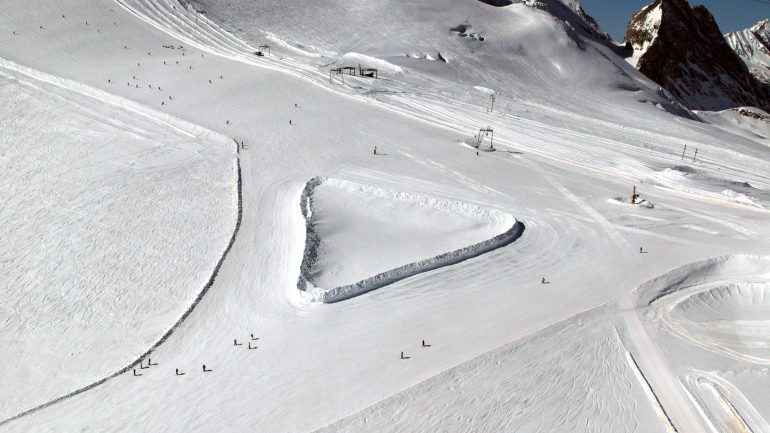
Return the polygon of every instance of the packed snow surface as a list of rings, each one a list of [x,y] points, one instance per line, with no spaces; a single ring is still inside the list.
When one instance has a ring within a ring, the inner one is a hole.
[[[766,141],[741,129],[701,122],[616,55],[613,45],[593,37],[574,13],[577,2],[323,0],[298,4],[277,0],[64,0],[9,3],[0,18],[0,159],[4,195],[0,195],[0,344],[0,432],[146,432],[471,431],[528,431],[687,432],[765,430],[769,408],[764,294],[768,279],[770,152]],[[309,221],[298,206],[309,178],[337,179],[318,188],[316,197],[323,284],[344,284],[492,240],[522,225],[514,242],[406,274],[332,304],[306,302],[297,283],[303,274]],[[379,67],[378,79],[355,76],[329,80],[332,68],[358,65]],[[494,129],[495,152],[480,152],[468,145],[481,128]],[[653,208],[626,205],[634,188]]]
[[[227,242],[235,220],[235,147],[229,139],[99,91],[4,61],[0,63],[0,115],[4,121],[0,142],[4,171],[0,232],[5,246],[0,253],[0,290],[3,294],[0,334],[3,338],[0,402],[0,417],[5,418],[86,385],[130,363],[173,324],[206,283],[212,267]],[[44,375],[36,367],[41,363],[53,367]],[[28,387],[35,393],[17,392]]]

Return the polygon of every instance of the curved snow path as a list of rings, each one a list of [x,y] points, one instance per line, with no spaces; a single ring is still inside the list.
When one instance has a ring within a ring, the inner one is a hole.
[[[439,204],[446,205],[446,208],[469,213],[488,213],[491,219],[507,220],[512,223],[504,232],[478,243],[415,262],[408,263],[393,269],[382,272],[354,283],[327,289],[313,286],[311,279],[312,268],[317,258],[320,239],[314,228],[312,204],[313,190],[330,179],[315,177],[307,182],[301,194],[300,206],[306,225],[306,242],[297,287],[308,300],[315,302],[332,303],[341,301],[354,297],[419,274],[455,264],[474,258],[510,244],[520,237],[524,230],[524,224],[518,221],[511,215],[492,209],[483,209],[467,203],[445,201]],[[411,194],[400,194],[396,191],[367,186],[366,188],[378,190],[378,194],[384,197],[409,196],[408,201],[417,201]],[[435,207],[437,199],[421,200]],[[343,185],[350,185],[354,183],[335,179],[334,181]]]
[[[188,317],[213,285],[222,265],[233,245],[240,228],[242,219],[242,181],[240,159],[240,148],[237,141],[233,139],[236,147],[236,157],[234,161],[236,176],[237,211],[234,227],[227,245],[218,260],[207,282],[181,316],[159,339],[127,365],[105,377],[52,400],[21,412],[0,421],[1,426],[59,403],[97,387],[118,376],[130,371],[163,344]],[[0,58],[1,67],[32,79],[44,82],[111,104],[120,106],[125,109],[144,117],[150,117],[161,122],[170,127],[191,137],[206,129],[196,125],[166,114],[157,112],[141,104],[128,100],[74,81],[53,76]]]
[[[723,433],[742,433],[751,432],[758,433],[770,431],[770,425],[748,399],[731,383],[716,373],[697,370],[693,371],[680,377],[682,383],[686,389],[689,397],[703,418],[707,421],[714,432]]]
[[[710,351],[755,364],[770,365],[770,359],[767,354],[770,343],[768,333],[770,322],[767,317],[770,276],[770,258],[758,256],[730,256],[712,259],[682,267],[655,280],[642,290],[646,297],[655,296],[649,304],[657,322],[666,330],[677,337]]]

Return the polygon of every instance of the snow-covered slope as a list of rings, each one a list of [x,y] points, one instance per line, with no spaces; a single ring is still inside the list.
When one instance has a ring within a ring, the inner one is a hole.
[[[0,418],[6,418],[82,387],[134,364],[147,349],[169,331],[204,288],[232,233],[237,214],[235,144],[228,138],[94,88],[44,74],[7,61],[0,61],[0,118],[4,119],[0,145],[4,173],[0,231],[4,246],[0,256],[0,291],[3,295],[0,331],[4,341],[1,357]],[[44,375],[37,369],[40,364],[51,367]]]
[[[765,20],[759,22],[750,28],[740,31],[729,33],[725,36],[728,43],[740,58],[745,62],[747,66],[757,78],[766,83],[770,83],[770,20]]]
[[[0,56],[10,65],[0,126],[0,163],[14,194],[1,196],[0,215],[14,233],[0,239],[0,259],[14,304],[0,304],[1,344],[14,349],[2,370],[0,432],[306,432],[322,429],[426,431],[515,428],[525,431],[709,431],[702,406],[717,420],[732,419],[733,412],[713,397],[689,398],[714,383],[736,410],[767,417],[767,376],[753,364],[693,340],[667,334],[651,306],[631,289],[661,274],[663,287],[721,279],[743,284],[748,274],[764,275],[763,260],[738,261],[742,266],[686,266],[671,279],[669,269],[725,254],[768,254],[770,151],[762,141],[692,119],[652,83],[627,64],[576,9],[549,2],[495,6],[480,1],[413,2],[230,2],[201,14],[170,0],[30,0],[10,5],[0,17]],[[459,247],[500,231],[486,218],[463,221],[456,209],[466,206],[527,226],[515,242],[405,278],[334,304],[305,303],[297,286],[308,241],[308,221],[299,206],[309,178],[331,179],[366,190],[361,196],[339,187],[318,191],[333,265],[354,278]],[[365,226],[382,245],[353,258],[367,234],[335,236],[335,229],[365,233],[356,217],[388,216],[388,227]],[[330,68],[350,62],[378,64],[380,78],[329,77]],[[394,192],[436,204],[368,200],[375,193]],[[487,126],[494,130],[494,147],[473,148],[474,135]],[[31,206],[37,191],[63,193],[56,206]],[[629,198],[634,189],[655,207],[619,206],[614,197]],[[50,332],[30,333],[28,327],[47,317],[61,318]],[[69,346],[88,349],[76,364],[67,361]],[[268,56],[253,54],[263,42],[272,45]],[[681,376],[697,371],[709,373],[686,383]],[[703,301],[703,314],[722,311]],[[50,215],[70,205],[80,212]],[[725,326],[741,337],[747,327]],[[156,253],[179,258],[162,264]],[[50,182],[47,172],[72,183]],[[451,202],[448,217],[436,209]],[[36,286],[25,278],[47,276]],[[67,324],[88,324],[74,332]],[[38,145],[19,148],[22,139]]]
[[[287,10],[285,2],[274,0],[244,1],[201,0],[190,3],[205,12],[208,17],[254,45],[269,44],[274,52],[292,56],[323,71],[327,77],[331,68],[337,66],[378,66],[386,79],[376,83],[357,82],[358,91],[371,97],[401,105],[396,99],[421,94],[426,87],[441,89],[437,94],[456,101],[483,107],[488,103],[489,95],[475,89],[480,86],[496,93],[500,104],[523,107],[535,100],[590,110],[593,104],[585,105],[585,95],[575,99],[572,88],[590,88],[592,97],[598,104],[611,100],[650,101],[675,110],[667,100],[656,93],[657,87],[612,54],[618,48],[608,42],[605,34],[583,13],[578,2],[557,0],[520,2],[498,8],[478,1],[450,0],[435,2],[386,2],[370,0],[323,1],[312,8],[294,7]],[[438,61],[439,53],[446,62]]]

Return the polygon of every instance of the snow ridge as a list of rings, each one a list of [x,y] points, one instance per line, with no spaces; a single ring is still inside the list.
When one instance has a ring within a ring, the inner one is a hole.
[[[333,303],[348,299],[421,273],[462,262],[507,245],[519,238],[523,232],[525,226],[512,216],[497,210],[483,208],[469,203],[446,201],[434,198],[372,186],[368,186],[342,180],[314,177],[307,182],[301,194],[300,205],[301,211],[306,223],[306,243],[297,286],[304,298],[312,302]],[[343,185],[365,190],[369,193],[384,198],[416,201],[427,206],[449,209],[455,212],[484,216],[494,220],[505,221],[510,224],[506,231],[479,243],[448,252],[426,259],[404,265],[375,275],[352,284],[326,289],[314,286],[310,280],[311,270],[318,257],[318,251],[321,241],[314,227],[312,199],[315,188],[326,182]]]

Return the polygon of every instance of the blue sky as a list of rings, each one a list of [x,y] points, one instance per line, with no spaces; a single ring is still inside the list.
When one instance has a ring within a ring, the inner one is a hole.
[[[770,0],[690,0],[690,5],[702,4],[706,6],[715,17],[723,33],[747,28],[759,21],[770,17]],[[622,40],[628,21],[635,11],[652,2],[652,0],[581,0],[581,5],[588,14],[595,18],[603,29],[611,34],[614,39]]]

